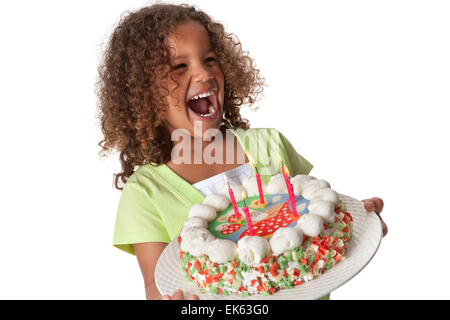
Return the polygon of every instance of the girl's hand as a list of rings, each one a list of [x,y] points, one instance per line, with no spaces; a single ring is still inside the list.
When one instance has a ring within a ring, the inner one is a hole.
[[[184,294],[182,290],[180,289],[179,289],[171,296],[167,295],[163,295],[158,299],[161,300],[184,300]],[[187,299],[190,300],[199,300],[199,297],[196,295],[192,295]]]
[[[385,204],[381,198],[374,197],[362,201],[364,204],[364,208],[368,211],[373,211],[377,214],[381,221],[383,233],[383,237],[387,234],[388,230],[387,226],[381,217],[381,213]]]

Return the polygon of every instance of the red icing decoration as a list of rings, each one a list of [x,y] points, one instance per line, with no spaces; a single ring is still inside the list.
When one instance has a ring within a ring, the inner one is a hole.
[[[256,236],[262,236],[260,237],[269,236],[272,234],[278,229],[282,227],[286,227],[293,222],[292,213],[289,208],[289,204],[287,201],[279,210],[277,214],[260,221],[253,226],[254,231]],[[248,229],[241,234],[240,238],[250,235],[250,230]]]

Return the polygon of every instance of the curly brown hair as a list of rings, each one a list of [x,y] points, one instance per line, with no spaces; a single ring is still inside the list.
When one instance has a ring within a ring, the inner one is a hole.
[[[168,130],[163,123],[163,115],[168,106],[165,98],[169,93],[167,88],[162,87],[163,80],[170,76],[170,55],[164,44],[165,39],[176,26],[189,20],[199,21],[209,33],[211,44],[223,73],[225,81],[224,98],[224,114],[221,124],[221,129],[249,128],[248,120],[241,117],[240,106],[244,104],[252,105],[263,90],[264,82],[250,57],[242,49],[241,44],[235,35],[226,32],[222,24],[218,23],[196,7],[185,4],[178,5],[168,4],[155,4],[130,13],[122,17],[110,37],[98,70],[99,76],[97,83],[98,107],[98,117],[104,137],[98,144],[102,149],[98,154],[103,158],[114,150],[120,152],[121,172],[115,175],[114,184],[117,189],[122,190],[119,184],[119,179],[124,185],[137,167],[145,164],[160,165],[169,161],[173,144]],[[163,91],[168,93],[162,96]]]

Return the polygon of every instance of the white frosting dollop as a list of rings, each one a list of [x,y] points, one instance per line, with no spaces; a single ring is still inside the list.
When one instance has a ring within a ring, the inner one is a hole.
[[[318,236],[323,230],[323,221],[321,217],[317,215],[313,214],[303,214],[297,222],[296,228],[300,229],[305,235],[312,237]]]
[[[330,184],[326,181],[322,179],[315,179],[317,180],[312,180],[305,185],[303,190],[302,191],[302,196],[307,199],[311,200],[312,196],[313,193],[318,190],[324,188],[330,188]]]
[[[242,185],[246,190],[248,197],[255,196],[259,195],[259,193],[257,181],[256,176],[250,176],[244,180]],[[267,193],[267,185],[261,178],[261,182],[263,193]]]
[[[308,207],[310,214],[318,215],[328,222],[334,222],[335,218],[334,210],[335,206],[335,204],[329,201],[323,200],[313,200],[315,201],[311,201]]]
[[[188,217],[198,217],[204,219],[209,222],[215,219],[217,215],[216,209],[213,207],[205,204],[201,204],[197,203],[199,204],[194,204],[191,208],[189,212]]]
[[[287,189],[286,184],[284,177],[282,173],[281,173],[271,176],[269,183],[267,185],[267,192],[271,194],[284,193],[288,193]]]
[[[337,204],[339,200],[337,192],[333,190],[330,188],[322,188],[313,192],[310,200],[314,201],[315,200],[324,200],[332,202],[336,205]]]
[[[229,202],[228,198],[223,195],[215,194],[216,193],[212,193],[208,195],[207,195],[203,201],[202,203],[210,206],[215,208],[218,211],[222,211],[226,209],[229,205],[230,202]]]
[[[181,250],[186,251],[195,256],[199,256],[207,253],[207,249],[208,243],[216,239],[206,228],[198,227],[193,227],[191,228],[183,229],[181,235]]]
[[[184,223],[183,227],[183,231],[184,229],[188,229],[194,227],[199,227],[206,228],[208,223],[208,221],[202,218],[195,216],[191,216],[193,217],[188,217]]]
[[[308,183],[313,180],[316,180],[316,178],[312,176],[308,175],[297,175],[293,177],[291,177],[290,182],[292,183],[294,191],[294,194],[301,195],[303,190],[307,183]]]
[[[272,251],[274,255],[278,255],[282,254],[285,250],[291,250],[301,245],[303,240],[303,235],[301,230],[297,228],[288,227],[286,228],[280,228],[275,231],[272,236],[270,240],[270,244]]]
[[[207,244],[207,254],[212,262],[219,263],[223,263],[227,262],[231,260],[237,256],[237,245],[233,241],[224,239],[215,239]]]
[[[230,186],[233,192],[234,197],[236,201],[237,202],[242,201],[242,192],[244,189],[242,185],[230,182]],[[222,188],[220,192],[220,194],[224,196],[231,202],[231,200],[228,189],[228,184],[225,184]]]
[[[238,250],[237,248],[239,259],[245,263],[251,266],[258,264],[265,256],[269,254],[270,250],[270,245],[266,239],[258,236],[245,236],[238,241]]]

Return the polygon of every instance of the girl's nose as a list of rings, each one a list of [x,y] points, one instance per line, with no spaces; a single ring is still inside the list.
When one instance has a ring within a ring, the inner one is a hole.
[[[213,76],[212,72],[207,68],[203,66],[199,67],[194,71],[194,73],[193,80],[196,82],[204,82],[209,80],[214,77]]]

